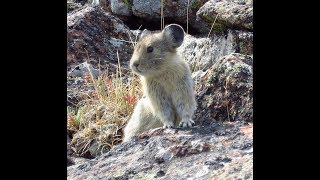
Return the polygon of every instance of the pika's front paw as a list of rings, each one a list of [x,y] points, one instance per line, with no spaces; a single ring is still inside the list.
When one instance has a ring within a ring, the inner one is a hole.
[[[184,119],[186,120],[182,120],[179,124],[179,127],[183,127],[183,128],[187,127],[191,127],[196,123],[191,119]]]

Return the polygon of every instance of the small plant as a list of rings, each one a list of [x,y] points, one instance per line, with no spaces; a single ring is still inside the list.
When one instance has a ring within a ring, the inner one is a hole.
[[[131,116],[136,102],[142,95],[139,82],[133,73],[123,74],[120,66],[119,55],[118,57],[118,66],[115,72],[109,74],[108,69],[105,74],[100,73],[96,80],[92,74],[88,73],[83,76],[86,85],[94,87],[94,92],[90,95],[88,94],[87,98],[83,100],[85,102],[84,105],[78,108],[77,112],[72,111],[71,108],[67,107],[67,130],[72,139],[70,143],[71,148],[77,155],[89,158],[91,158],[109,150],[115,145],[122,141],[122,130]]]

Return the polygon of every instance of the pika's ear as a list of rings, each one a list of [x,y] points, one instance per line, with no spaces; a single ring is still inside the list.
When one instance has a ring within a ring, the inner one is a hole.
[[[171,44],[172,48],[178,48],[183,43],[184,37],[184,31],[182,27],[180,25],[176,24],[170,24],[165,27],[162,32],[166,40]]]
[[[152,33],[148,30],[146,29],[143,30],[143,31],[139,33],[137,37],[137,41],[138,41],[148,34]]]

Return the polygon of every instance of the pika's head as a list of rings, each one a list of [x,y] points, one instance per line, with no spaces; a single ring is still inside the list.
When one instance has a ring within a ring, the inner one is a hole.
[[[134,52],[130,61],[130,66],[133,72],[140,75],[145,76],[158,74],[162,72],[175,60],[176,49],[181,45],[184,39],[184,32],[183,28],[179,25],[175,24],[170,24],[165,27],[162,31],[158,32],[152,32],[145,29],[140,35],[137,43],[134,48]]]

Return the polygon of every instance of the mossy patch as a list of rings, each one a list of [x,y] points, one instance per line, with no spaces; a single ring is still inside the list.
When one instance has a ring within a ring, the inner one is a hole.
[[[129,11],[132,11],[133,3],[133,1],[131,0],[123,0],[123,3],[128,6]]]
[[[207,0],[193,0],[189,2],[189,7],[193,10],[197,10],[207,2]]]
[[[225,32],[227,29],[229,25],[229,23],[223,20],[217,18],[215,22],[215,20],[216,16],[212,16],[205,13],[199,15],[201,19],[202,19],[209,25],[207,26],[211,27],[213,22],[214,24],[212,30],[216,32]]]

